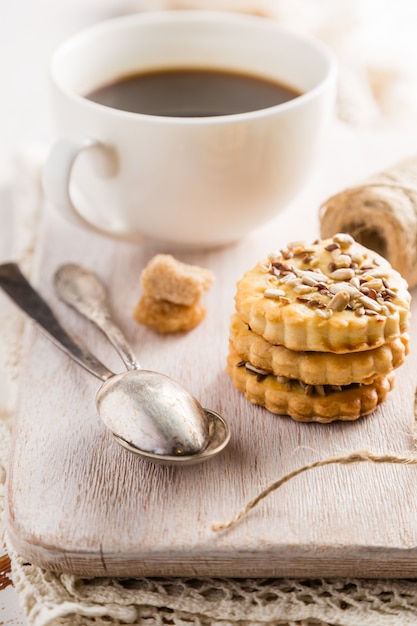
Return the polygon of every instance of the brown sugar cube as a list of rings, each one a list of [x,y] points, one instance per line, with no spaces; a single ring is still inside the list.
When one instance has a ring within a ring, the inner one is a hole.
[[[167,254],[158,254],[152,258],[141,274],[141,281],[144,293],[158,300],[162,300],[181,305],[190,306],[197,303],[203,294],[209,289],[213,282],[214,278],[212,272],[208,269],[186,264]]]
[[[206,314],[206,309],[198,302],[191,305],[178,304],[165,300],[157,299],[150,295],[144,294],[140,299],[134,310],[133,316],[136,322],[143,324],[161,333],[170,333],[182,331],[189,331],[199,324],[204,318]]]

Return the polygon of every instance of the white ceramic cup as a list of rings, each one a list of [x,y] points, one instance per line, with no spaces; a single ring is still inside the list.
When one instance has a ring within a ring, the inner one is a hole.
[[[194,10],[151,12],[121,17],[95,25],[64,42],[54,54],[51,64],[53,106],[60,138],[52,147],[44,169],[43,180],[47,198],[58,211],[73,222],[116,236],[134,240],[146,238],[189,246],[210,247],[233,242],[270,220],[293,199],[313,169],[334,104],[336,72],[335,59],[320,42],[285,30],[272,19],[234,13]],[[251,112],[211,117],[166,117],[121,111],[91,101],[84,96],[99,86],[128,74],[163,68],[205,68],[237,71],[279,81],[300,91],[301,95],[282,104]]]

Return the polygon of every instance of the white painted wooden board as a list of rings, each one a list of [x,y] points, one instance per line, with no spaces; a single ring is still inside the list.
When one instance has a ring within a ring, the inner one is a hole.
[[[292,207],[269,225],[233,247],[209,252],[183,251],[150,243],[136,245],[118,242],[74,228],[47,211],[42,225],[34,281],[68,328],[83,337],[93,351],[115,370],[122,371],[122,364],[99,332],[56,299],[51,288],[52,273],[63,262],[78,261],[98,273],[108,285],[115,314],[143,365],[163,372],[181,381],[204,404],[225,415],[232,428],[232,441],[222,455],[204,464],[180,468],[152,465],[118,446],[97,417],[93,401],[99,382],[67,358],[29,323],[26,327],[18,413],[16,417],[7,496],[7,526],[12,543],[24,558],[40,566],[82,575],[339,576],[417,576],[417,467],[361,464],[323,467],[303,474],[270,495],[233,528],[223,533],[212,532],[212,522],[226,522],[261,490],[287,472],[317,460],[361,449],[402,455],[413,450],[413,405],[417,374],[416,315],[412,323],[412,352],[398,372],[396,386],[384,405],[369,416],[353,423],[300,424],[250,404],[232,385],[224,370],[228,344],[228,331],[236,280],[268,252],[296,239],[314,239],[318,233],[317,208],[320,202],[341,188],[412,154],[411,138],[392,137],[389,151],[383,136],[350,133],[336,126],[325,165]],[[211,268],[216,282],[204,299],[208,317],[191,333],[161,337],[132,321],[132,310],[140,295],[140,271],[155,252],[172,252],[181,260]]]

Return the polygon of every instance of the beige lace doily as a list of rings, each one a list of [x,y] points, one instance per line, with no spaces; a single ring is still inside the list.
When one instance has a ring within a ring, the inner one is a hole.
[[[191,579],[181,578],[97,579],[81,580],[72,576],[52,574],[24,564],[12,553],[14,576],[31,623],[37,626],[101,626],[129,624],[136,626],[213,626],[259,626],[267,624],[273,626],[409,626],[417,624],[417,606],[416,583],[406,581],[269,579]]]

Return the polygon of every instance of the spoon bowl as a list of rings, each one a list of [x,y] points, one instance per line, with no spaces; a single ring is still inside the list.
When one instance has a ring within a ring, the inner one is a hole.
[[[130,449],[134,448],[153,455],[176,457],[181,457],[199,454],[206,448],[209,440],[209,426],[206,413],[198,402],[175,381],[167,376],[152,371],[135,369],[122,374],[114,375],[103,383],[96,396],[96,406],[99,414],[103,421],[118,438],[126,442]]]

